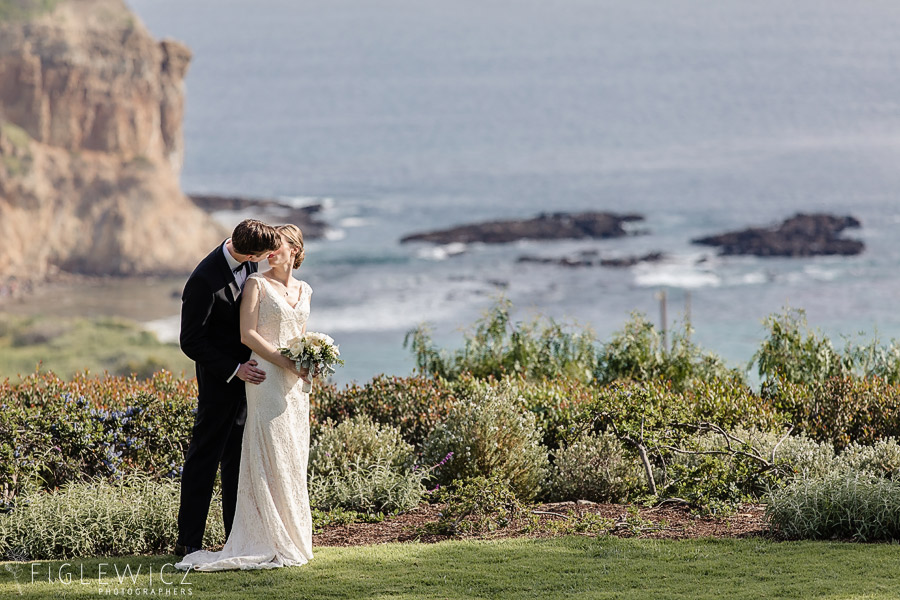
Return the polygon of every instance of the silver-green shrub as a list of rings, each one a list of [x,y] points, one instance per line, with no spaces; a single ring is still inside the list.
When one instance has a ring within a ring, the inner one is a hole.
[[[309,470],[320,476],[354,471],[372,464],[387,464],[396,470],[411,469],[414,458],[414,447],[403,439],[399,429],[395,427],[376,423],[367,415],[358,415],[338,423],[327,421],[311,445],[309,461]]]
[[[412,509],[420,503],[425,492],[424,481],[429,477],[429,471],[413,465],[414,447],[402,439],[399,428],[375,423],[367,415],[358,415],[337,424],[327,420],[310,449],[309,474],[309,491],[311,505],[321,510],[344,509],[370,514],[399,512]]]
[[[436,470],[438,481],[444,485],[460,478],[496,475],[507,481],[519,499],[528,500],[534,498],[540,491],[549,466],[547,449],[541,444],[542,434],[536,423],[535,415],[524,408],[523,403],[507,385],[494,388],[484,387],[474,388],[471,396],[457,403],[451,410],[446,420],[435,428],[426,441],[423,456],[425,463],[431,465],[442,463]]]
[[[897,479],[900,474],[900,445],[895,438],[887,438],[875,442],[870,445],[866,445],[854,442],[847,446],[838,456],[836,462],[836,468],[844,471],[855,472],[893,479]]]
[[[600,502],[621,502],[626,500],[629,494],[638,490],[645,485],[643,469],[637,457],[627,451],[616,437],[607,433],[584,435],[554,452],[554,463],[549,484],[549,496],[551,500],[566,501],[583,499]]]
[[[810,478],[823,476],[835,470],[835,456],[833,448],[829,444],[817,442],[803,435],[786,435],[787,431],[764,431],[754,428],[736,428],[728,432],[729,439],[720,433],[708,432],[693,437],[688,445],[692,453],[675,453],[672,460],[676,464],[694,466],[703,460],[704,456],[703,452],[726,452],[730,443],[731,449],[745,451],[760,457],[792,472],[794,477]],[[723,460],[727,460],[727,456],[723,454]]]
[[[417,468],[407,469],[396,469],[387,462],[375,462],[351,464],[345,471],[331,473],[327,475],[311,475],[309,482],[310,505],[321,510],[345,509],[372,515],[383,513],[396,513],[410,510],[419,505],[425,495],[425,487],[423,482],[427,477],[427,470]]]
[[[0,515],[0,559],[31,560],[166,553],[172,550],[177,534],[177,516],[180,488],[179,483],[170,480],[158,481],[142,475],[131,475],[113,483],[103,480],[71,483],[56,491],[49,492],[33,489],[20,495],[15,506],[10,512]],[[214,498],[211,505],[203,544],[208,547],[223,544],[225,538],[219,498]]]
[[[770,492],[765,516],[773,530],[791,539],[854,539],[862,541],[891,540],[900,539],[900,482],[861,473],[836,472],[820,478],[797,480]]]

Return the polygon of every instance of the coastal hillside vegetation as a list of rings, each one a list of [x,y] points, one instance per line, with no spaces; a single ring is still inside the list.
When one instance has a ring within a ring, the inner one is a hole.
[[[649,505],[674,502],[704,514],[727,515],[746,503],[763,504],[773,534],[784,538],[900,540],[900,384],[897,345],[876,340],[837,346],[806,323],[802,311],[789,310],[766,319],[767,333],[752,361],[759,383],[751,387],[746,371],[732,368],[691,341],[689,324],[668,343],[644,316],[636,315],[605,342],[585,330],[539,318],[525,323],[513,321],[510,303],[498,302],[475,324],[459,350],[436,348],[424,327],[410,332],[407,341],[419,367],[411,376],[379,376],[366,383],[317,385],[311,397],[310,493],[318,524],[381,519],[430,503],[441,503],[441,517],[422,531],[446,536],[465,535],[515,526],[524,531],[540,526],[525,508],[532,503],[586,501]],[[150,375],[61,375],[43,370],[0,384],[0,555],[48,559],[97,552],[158,552],[172,541],[135,530],[128,544],[103,539],[108,519],[119,519],[126,530],[142,510],[172,517],[175,493],[196,407],[196,380],[161,369]],[[79,333],[79,322],[51,327],[39,321],[21,321],[0,331],[3,348],[43,346],[47,352],[65,353]],[[95,344],[125,357],[128,347],[115,340],[130,339],[136,347],[158,348],[158,343],[117,322],[89,328],[112,331]],[[146,485],[158,491],[132,503],[134,515],[100,505]],[[569,520],[565,531],[603,535],[615,525],[601,518]],[[75,502],[85,510],[65,522],[78,530],[55,531],[47,514],[68,514]],[[97,493],[93,505],[83,501],[85,487],[125,486],[115,493]],[[87,536],[97,545],[87,549],[76,544]],[[156,529],[171,534],[171,523]]]
[[[40,15],[53,11],[60,0],[0,0],[0,23],[7,21],[16,21],[27,20]]]
[[[86,371],[99,374],[130,375],[146,378],[160,370],[193,375],[194,365],[181,351],[177,344],[161,343],[154,334],[145,330],[137,323],[124,319],[106,317],[96,318],[66,318],[42,316],[22,317],[0,314],[0,377],[16,378],[33,373],[37,370],[50,371],[64,378],[70,378],[78,373]]]

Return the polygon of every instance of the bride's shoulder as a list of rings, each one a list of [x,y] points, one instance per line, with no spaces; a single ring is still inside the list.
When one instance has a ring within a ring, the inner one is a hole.
[[[310,294],[313,292],[312,288],[307,282],[303,280],[299,280],[301,288],[305,293]]]
[[[260,273],[256,272],[251,274],[248,276],[244,285],[244,289],[248,286],[261,289],[263,286],[263,282],[267,279]]]

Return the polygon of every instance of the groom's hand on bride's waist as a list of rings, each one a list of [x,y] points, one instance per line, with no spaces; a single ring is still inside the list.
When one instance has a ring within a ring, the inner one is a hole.
[[[258,384],[265,380],[266,376],[266,372],[256,367],[259,364],[254,360],[250,360],[241,364],[237,372],[237,377],[247,383]]]

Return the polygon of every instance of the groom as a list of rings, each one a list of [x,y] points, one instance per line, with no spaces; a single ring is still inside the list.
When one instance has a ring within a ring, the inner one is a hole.
[[[182,473],[181,500],[178,517],[178,537],[174,553],[182,555],[201,549],[202,542],[217,471],[221,468],[223,515],[226,535],[230,533],[236,506],[242,435],[246,414],[245,383],[258,384],[267,376],[250,357],[251,351],[241,343],[239,315],[241,289],[247,277],[258,269],[257,263],[280,247],[281,239],[276,229],[258,220],[247,219],[238,224],[231,236],[201,261],[187,280],[182,297],[180,345],[184,353],[195,361],[198,387],[198,406]]]

